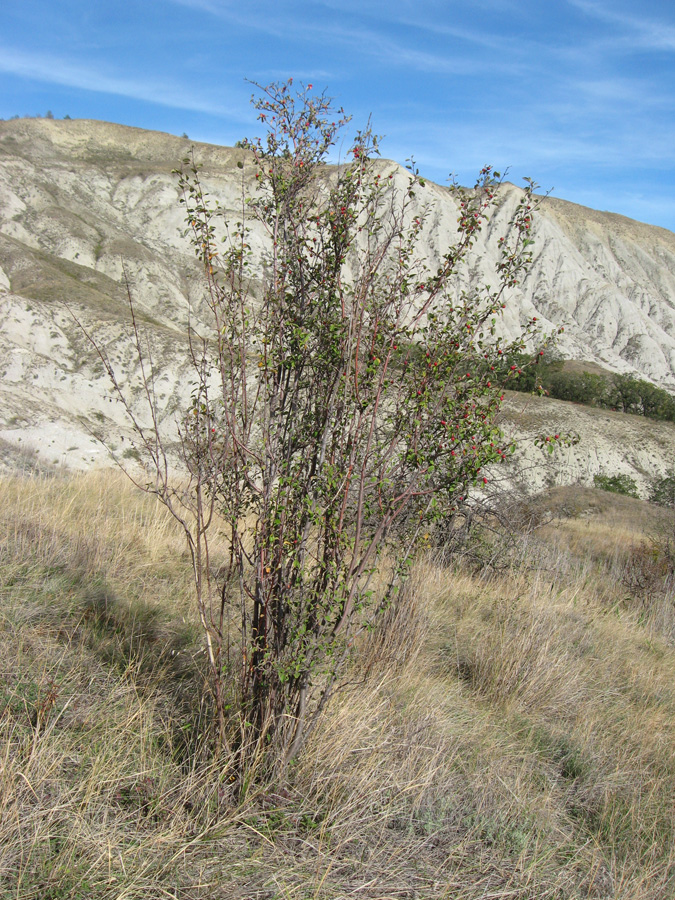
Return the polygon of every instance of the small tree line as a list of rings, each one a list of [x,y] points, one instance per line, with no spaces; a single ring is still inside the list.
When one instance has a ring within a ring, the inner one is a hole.
[[[22,118],[31,119],[38,119],[43,118],[42,114],[38,113],[33,115],[26,115],[20,116],[19,114],[15,114],[9,118],[9,122],[10,121],[18,120]],[[49,119],[55,119],[55,114],[50,110],[46,110],[48,111],[44,114],[44,118]],[[71,116],[67,114],[63,116],[63,120],[70,120]]]
[[[502,383],[513,390],[525,392],[543,391],[550,397],[664,421],[675,421],[675,398],[667,391],[630,374],[611,374],[605,375],[588,371],[572,372],[565,369],[565,361],[550,354],[545,354],[533,360],[530,354],[516,353],[505,358],[497,370]]]

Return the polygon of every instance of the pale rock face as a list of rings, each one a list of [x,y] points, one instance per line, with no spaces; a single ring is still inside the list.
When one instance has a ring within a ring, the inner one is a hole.
[[[158,396],[168,422],[187,403],[190,387],[181,376],[184,366],[188,316],[199,322],[201,282],[194,254],[184,233],[184,215],[173,170],[191,148],[189,140],[96,121],[14,120],[0,124],[0,439],[36,447],[48,461],[84,468],[109,461],[98,438],[113,444],[121,455],[130,445],[130,432],[122,408],[114,401],[93,348],[75,321],[75,316],[106,349],[122,379],[136,397],[136,409],[143,416],[138,367],[129,334],[126,282],[149,332],[158,376]],[[675,390],[675,234],[626,219],[546,197],[535,217],[534,264],[524,283],[511,293],[500,328],[507,337],[517,336],[522,323],[536,315],[544,332],[565,328],[558,345],[565,356],[598,363],[613,371],[632,372]],[[225,211],[224,222],[241,219],[242,191],[254,192],[254,169],[245,151],[199,144],[194,149],[205,188]],[[427,214],[421,252],[433,270],[456,234],[458,209],[449,189],[429,183],[417,195],[411,215]],[[497,239],[505,230],[522,193],[518,187],[504,185],[501,205],[478,239],[473,272],[465,271],[457,280],[458,289],[477,277],[495,283],[494,268],[500,257]],[[567,467],[567,478],[591,478],[599,458],[616,467],[613,453],[596,449]],[[672,442],[664,458],[636,459],[626,465],[646,483],[650,464],[659,473],[672,463]],[[407,184],[407,172],[383,160],[377,165],[402,188]],[[255,257],[260,258],[268,240],[255,223],[249,239]]]
[[[663,476],[672,469],[675,447],[675,427],[673,423],[656,421],[639,416],[630,415],[537,397],[512,393],[505,404],[502,423],[504,431],[519,442],[514,459],[521,480],[529,491],[536,493],[548,487],[580,483],[592,487],[594,475],[627,475],[634,479],[641,497],[648,497],[652,480]],[[535,437],[558,432],[563,435],[579,435],[579,443],[559,446],[550,457],[535,445]],[[499,466],[493,476],[500,477]]]

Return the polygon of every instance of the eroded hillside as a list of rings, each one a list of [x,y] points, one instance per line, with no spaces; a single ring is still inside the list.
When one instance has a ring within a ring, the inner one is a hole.
[[[199,322],[201,293],[199,273],[187,238],[173,169],[193,145],[183,138],[93,121],[17,120],[0,124],[0,436],[12,446],[36,449],[50,461],[83,468],[108,460],[101,437],[121,455],[131,451],[130,434],[123,410],[115,403],[95,353],[76,320],[104,346],[143,415],[138,367],[129,329],[127,282],[157,366],[157,396],[168,419],[187,402],[190,386],[185,377],[187,319]],[[524,320],[537,315],[544,331],[565,326],[559,347],[566,356],[600,364],[609,370],[634,372],[664,387],[675,388],[675,234],[548,197],[537,214],[534,268],[512,295],[501,328],[514,337]],[[254,167],[244,151],[199,144],[194,149],[205,187],[231,218],[240,216],[242,191],[254,191]],[[455,199],[448,189],[428,183],[413,214],[429,209],[422,251],[433,265],[454,237],[457,215]],[[517,187],[505,184],[502,204],[480,238],[473,270],[464,278],[488,277],[499,257],[498,236],[503,233],[521,193]],[[613,462],[617,447],[604,439],[609,432],[575,407],[576,430],[591,429],[600,448],[575,461],[574,471],[586,479]],[[260,258],[266,238],[254,225],[250,239],[256,258]],[[403,186],[407,173],[395,164],[383,161],[379,164]],[[654,455],[654,472],[663,472],[673,454]],[[660,435],[662,428],[649,424],[646,434]],[[628,465],[642,479],[642,462]],[[668,445],[668,427],[656,443]]]

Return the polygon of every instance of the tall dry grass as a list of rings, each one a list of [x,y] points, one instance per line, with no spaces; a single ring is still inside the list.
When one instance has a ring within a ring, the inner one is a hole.
[[[213,762],[208,753],[208,700],[203,681],[201,637],[191,603],[189,566],[180,535],[163,509],[112,474],[70,478],[4,479],[0,490],[0,897],[21,900],[199,898],[453,898],[668,900],[675,895],[675,635],[667,574],[629,592],[625,568],[641,564],[635,548],[650,548],[649,530],[669,524],[646,504],[579,491],[549,498],[565,515],[553,525],[504,545],[508,566],[487,568],[432,556],[418,566],[399,606],[388,610],[388,629],[368,636],[343,688],[284,785],[259,783],[237,804],[229,789],[227,767]]]

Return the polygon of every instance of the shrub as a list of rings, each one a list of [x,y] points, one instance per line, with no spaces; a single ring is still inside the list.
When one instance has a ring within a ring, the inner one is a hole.
[[[649,499],[653,502],[666,507],[675,508],[675,470],[670,470],[665,476],[652,482],[650,495]]]
[[[628,496],[635,498],[639,498],[639,496],[636,482],[632,477],[624,474],[612,475],[613,476],[598,474],[594,476],[594,486],[603,490]]]
[[[655,419],[675,421],[675,400],[667,391],[644,380],[638,379],[631,375],[614,375],[608,393],[608,404],[628,413],[636,414]]]
[[[507,348],[494,332],[509,291],[529,267],[534,184],[528,182],[500,244],[495,287],[457,288],[457,276],[467,266],[475,239],[498,201],[499,175],[484,167],[472,190],[457,188],[458,236],[432,270],[418,248],[429,212],[414,199],[425,183],[412,164],[406,180],[377,162],[378,141],[369,129],[357,132],[346,163],[329,172],[325,159],[348,119],[310,85],[293,95],[290,83],[263,87],[254,103],[267,130],[265,138],[241,142],[250,155],[238,168],[254,170],[257,192],[243,200],[239,216],[227,219],[223,245],[219,240],[222,211],[208,200],[194,157],[186,157],[178,174],[192,244],[204,267],[210,323],[208,332],[191,334],[194,390],[180,430],[183,461],[190,477],[189,491],[171,481],[166,441],[154,403],[153,375],[134,317],[138,356],[144,363],[152,429],[134,422],[153,488],[184,527],[193,563],[197,603],[206,638],[219,746],[226,752],[243,788],[262,757],[280,773],[300,750],[343,675],[352,651],[398,592],[416,552],[427,546],[431,531],[461,506],[473,484],[487,482],[486,465],[502,461],[509,450],[495,421],[503,396],[493,372],[504,352],[519,352],[536,327],[533,319],[515,345]],[[267,235],[261,292],[249,242],[250,220],[260,223]],[[218,570],[211,564],[213,531],[226,534],[228,559]],[[126,409],[133,414],[104,351],[98,349]]]

